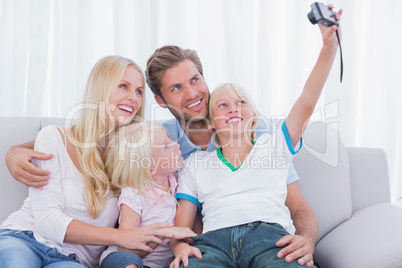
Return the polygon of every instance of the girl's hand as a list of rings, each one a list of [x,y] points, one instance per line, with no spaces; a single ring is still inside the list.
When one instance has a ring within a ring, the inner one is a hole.
[[[190,238],[196,236],[197,234],[187,227],[172,227],[168,228],[163,228],[162,230],[174,235],[173,238],[179,240],[185,239],[186,238]]]
[[[333,25],[330,27],[320,24],[318,24],[319,27],[321,32],[323,41],[323,45],[326,46],[337,48],[338,44],[338,41],[335,32],[337,29],[339,34],[340,42],[342,39],[342,34],[341,27],[339,26]],[[342,15],[343,11],[341,8],[338,12],[335,12],[335,15],[338,21],[340,20]],[[328,7],[333,10],[333,5],[329,4]]]
[[[149,243],[155,243],[161,245],[166,245],[166,242],[163,241],[164,238],[173,238],[174,235],[168,231],[163,228],[173,227],[173,224],[169,223],[156,223],[150,225],[136,228],[127,230],[119,230],[121,234],[120,237],[120,241],[118,244],[118,246],[129,249],[136,250],[141,250],[149,252],[153,252],[153,249],[149,246],[145,244]]]

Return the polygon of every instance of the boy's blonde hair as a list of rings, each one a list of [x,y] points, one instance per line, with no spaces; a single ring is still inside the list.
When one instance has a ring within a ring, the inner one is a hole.
[[[226,92],[230,96],[234,98],[240,98],[246,101],[251,107],[253,111],[253,117],[257,119],[261,116],[257,109],[255,104],[252,99],[247,93],[244,88],[236,84],[232,83],[225,83],[219,85],[214,89],[210,95],[209,104],[209,113],[208,118],[211,123],[213,122],[212,113],[213,108],[216,104],[218,96],[223,92]],[[257,138],[256,134],[257,120],[252,122],[251,133],[251,141],[254,142]],[[221,142],[215,130],[213,130],[213,139],[216,148],[222,146]]]
[[[142,84],[145,89],[145,79],[142,71],[138,65],[132,60],[118,56],[108,56],[101,59],[96,63],[91,72],[87,81],[84,99],[84,104],[89,106],[82,109],[78,122],[72,129],[73,143],[76,148],[77,159],[82,171],[82,175],[85,187],[85,198],[89,215],[96,218],[105,207],[106,201],[106,196],[110,189],[110,183],[109,178],[106,173],[100,150],[101,146],[100,142],[115,129],[115,120],[112,120],[112,115],[109,109],[109,103],[110,95],[117,89],[127,67],[131,65],[141,73],[143,79]],[[142,106],[132,121],[138,121],[142,119],[144,107]]]
[[[113,190],[116,196],[119,196],[123,187],[129,186],[138,190],[140,194],[147,195],[153,187],[158,187],[158,184],[152,179],[151,168],[153,139],[155,131],[161,129],[167,132],[165,128],[158,124],[143,121],[143,122],[134,123],[120,128],[115,134],[111,135],[107,152],[106,168],[106,172],[110,179],[113,186]]]

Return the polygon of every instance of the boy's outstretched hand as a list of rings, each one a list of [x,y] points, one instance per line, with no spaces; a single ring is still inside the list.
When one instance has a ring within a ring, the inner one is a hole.
[[[319,28],[320,28],[323,40],[323,45],[333,47],[333,46],[337,47],[338,43],[338,42],[337,38],[334,31],[338,30],[339,38],[341,42],[342,38],[342,34],[340,24],[339,26],[333,25],[329,27],[321,24],[318,24]],[[343,11],[341,8],[338,12],[335,12],[335,15],[338,21],[340,20],[342,15]],[[333,10],[333,5],[329,4],[328,7]]]

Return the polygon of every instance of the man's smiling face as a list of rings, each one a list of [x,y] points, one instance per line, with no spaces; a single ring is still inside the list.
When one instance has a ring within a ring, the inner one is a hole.
[[[191,121],[189,120],[196,121],[203,120],[207,117],[208,111],[209,91],[208,87],[203,78],[191,60],[185,60],[171,68],[166,70],[162,76],[162,86],[160,90],[163,97],[163,99],[159,96],[155,95],[155,99],[159,105],[165,108],[168,108],[175,117],[180,120]]]

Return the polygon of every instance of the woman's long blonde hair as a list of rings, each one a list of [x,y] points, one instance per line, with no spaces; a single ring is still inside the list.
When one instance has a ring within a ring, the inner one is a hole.
[[[120,193],[122,188],[129,186],[135,188],[141,194],[147,196],[150,191],[153,187],[158,187],[158,184],[152,179],[151,169],[153,137],[156,130],[161,129],[167,131],[160,125],[154,123],[142,121],[121,127],[117,132],[111,135],[107,151],[106,172],[111,180],[114,192],[117,197]]]
[[[212,110],[216,103],[217,99],[221,92],[227,92],[229,96],[234,98],[238,98],[239,96],[247,102],[248,102],[252,109],[254,118],[258,119],[261,116],[257,109],[255,104],[252,99],[242,86],[232,83],[225,83],[217,86],[210,95],[209,106],[209,117],[208,115],[209,122],[213,122],[212,114]],[[256,130],[257,124],[257,120],[252,123],[251,130],[251,140],[252,142],[257,140]],[[215,147],[222,146],[221,142],[215,130],[213,130],[213,138]]]
[[[141,73],[143,88],[145,88],[145,79],[142,71],[136,63],[129,59],[118,56],[107,56],[99,60],[92,69],[87,82],[84,98],[84,105],[77,123],[72,130],[72,134],[75,143],[78,163],[80,163],[85,189],[85,198],[89,215],[96,218],[104,208],[106,200],[106,196],[110,189],[110,181],[105,171],[105,166],[102,159],[101,150],[105,146],[99,143],[104,141],[109,134],[115,130],[115,122],[109,109],[109,102],[110,96],[118,87],[127,66],[131,65]],[[142,106],[132,121],[141,121],[143,114],[143,106]]]

